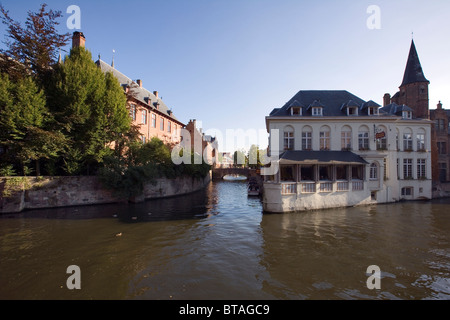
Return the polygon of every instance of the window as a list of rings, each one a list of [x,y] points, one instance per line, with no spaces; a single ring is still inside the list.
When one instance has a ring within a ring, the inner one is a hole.
[[[386,135],[381,135],[380,138],[377,139],[377,150],[387,150],[387,139]]]
[[[320,150],[330,150],[330,131],[329,127],[326,126],[321,128],[320,137]]]
[[[160,120],[160,130],[163,131],[164,131],[164,118],[161,117]]]
[[[388,178],[388,173],[387,158],[384,158],[383,163],[383,179],[386,181]]]
[[[304,128],[302,134],[302,150],[311,150],[312,148],[312,131],[311,127],[308,127],[308,126]]]
[[[312,115],[315,116],[321,116],[323,115],[322,108],[320,107],[313,107],[312,110]]]
[[[346,126],[342,128],[341,135],[341,149],[344,150],[351,150],[352,148],[352,131],[350,127]]]
[[[301,180],[304,181],[315,181],[314,168],[316,168],[312,165],[308,166],[309,165],[302,165],[301,168]]]
[[[168,121],[167,130],[167,132],[171,133],[171,123],[172,122]]]
[[[404,151],[412,151],[413,149],[413,144],[412,135],[411,131],[406,131],[403,135],[403,145]]]
[[[412,166],[413,160],[411,159],[404,159],[403,162],[403,179],[413,179],[412,172]]]
[[[136,119],[136,106],[135,104],[131,104],[130,107],[130,115],[133,121],[137,120]]]
[[[426,179],[426,159],[417,159],[417,178],[420,179]]]
[[[348,180],[348,166],[344,165],[339,165],[337,166],[336,167],[336,179],[339,180]]]
[[[436,129],[438,132],[442,132],[446,131],[445,120],[446,119],[436,119]]]
[[[295,142],[294,137],[294,131],[293,127],[289,126],[288,125],[285,129],[284,134],[284,150],[294,150],[295,145],[294,147]]]
[[[378,165],[376,163],[372,163],[370,166],[370,180],[378,180]]]
[[[369,132],[368,128],[361,128],[359,132],[358,137],[359,150],[363,151],[364,150],[369,150]]]
[[[403,111],[402,114],[402,118],[405,119],[412,119],[412,112],[410,111]]]
[[[295,181],[294,176],[295,169],[294,166],[280,166],[280,173],[281,181]]]
[[[141,135],[141,139],[142,143],[144,143],[145,145],[146,141],[146,137],[143,135]]]
[[[319,180],[322,181],[331,181],[332,179],[332,167],[330,166],[319,166]]]
[[[379,113],[378,108],[376,107],[369,107],[368,110],[368,115],[378,115]]]
[[[437,142],[438,154],[445,155],[447,152],[447,147],[446,142]]]
[[[364,166],[352,166],[352,180],[363,180],[364,174],[363,175]]]
[[[291,115],[294,116],[302,116],[302,108],[300,107],[292,107],[291,110]]]
[[[416,136],[417,147],[417,151],[425,151],[425,134],[423,133],[418,133]]]
[[[347,115],[350,116],[357,116],[358,114],[358,108],[354,107],[348,107],[347,110]]]
[[[402,196],[413,196],[413,188],[411,187],[405,187],[403,188],[402,188],[401,192]]]
[[[142,110],[142,124],[147,124],[147,110],[143,109],[145,110]]]
[[[152,121],[152,127],[155,128],[156,128],[156,114],[152,113],[151,115]]]

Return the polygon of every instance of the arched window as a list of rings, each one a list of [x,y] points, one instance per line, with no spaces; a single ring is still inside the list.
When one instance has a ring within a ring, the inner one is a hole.
[[[412,151],[413,149],[413,144],[412,131],[410,128],[406,128],[403,134],[403,150],[406,151]]]
[[[387,150],[388,146],[387,145],[387,128],[384,126],[378,126],[377,129],[376,136],[376,140],[377,150]]]
[[[304,126],[302,130],[302,150],[312,150],[312,128],[309,126]]]
[[[294,150],[295,144],[294,132],[294,128],[291,126],[286,126],[284,130],[284,149],[285,151],[290,150]]]
[[[326,126],[322,126],[320,130],[320,150],[330,150],[330,131],[331,133],[330,127]]]
[[[422,152],[423,152],[426,150],[425,141],[425,130],[422,128],[420,128],[417,133],[416,137],[417,147],[417,151]]]
[[[360,151],[369,150],[369,128],[366,126],[362,126],[359,128],[358,139],[359,149]]]
[[[370,166],[370,174],[369,176],[370,180],[378,180],[378,169],[379,167],[377,163],[375,162],[373,162]]]
[[[346,125],[346,126],[343,127],[341,131],[341,149],[343,150],[350,151],[352,148],[352,131],[351,127]]]

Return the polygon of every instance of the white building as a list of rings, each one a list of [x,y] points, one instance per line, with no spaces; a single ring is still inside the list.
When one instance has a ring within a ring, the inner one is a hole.
[[[392,202],[403,200],[431,199],[432,190],[431,153],[431,121],[423,119],[415,119],[410,107],[391,104],[382,108],[373,101],[365,101],[346,91],[301,91],[281,108],[274,109],[266,119],[266,124],[269,134],[275,130],[279,130],[279,151],[274,145],[268,145],[272,157],[278,155],[279,171],[275,176],[265,176],[263,204],[265,212],[286,212]]]

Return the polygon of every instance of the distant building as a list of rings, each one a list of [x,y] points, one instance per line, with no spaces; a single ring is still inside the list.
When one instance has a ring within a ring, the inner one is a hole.
[[[220,167],[223,168],[230,168],[234,166],[234,163],[233,154],[228,152],[223,152],[222,154],[221,152]]]
[[[186,126],[175,117],[174,113],[168,108],[159,96],[157,91],[150,92],[144,88],[142,80],[138,80],[134,81],[114,68],[114,62],[110,65],[103,61],[99,58],[95,63],[104,73],[111,72],[117,78],[128,98],[127,105],[133,124],[139,126],[140,137],[143,143],[149,142],[153,137],[157,137],[167,144],[175,145],[181,141],[181,129]],[[74,32],[73,37],[73,47],[78,46],[84,47],[86,40],[82,32]]]
[[[401,200],[432,199],[431,146],[431,120],[417,118],[413,109],[405,105],[390,103],[383,108],[373,101],[366,101],[346,91],[300,91],[281,108],[274,109],[266,119],[267,129],[270,135],[273,130],[279,130],[279,148],[273,145],[269,145],[272,155],[279,154],[279,172],[275,175],[265,177],[263,202],[264,210],[268,212],[282,212],[394,202]]]
[[[218,152],[218,143],[216,140],[216,138],[209,135],[205,135],[202,130],[203,129],[196,126],[198,125],[197,120],[193,119],[188,122],[185,128],[190,134],[191,144],[190,146],[192,151],[198,155],[201,155],[206,162],[211,164],[215,166],[218,164],[217,158]]]
[[[439,101],[435,110],[430,110],[430,117],[435,123],[434,128],[435,134],[436,148],[436,152],[437,178],[439,182],[450,182],[450,150],[449,146],[450,140],[450,128],[449,124],[450,120],[450,110],[444,109],[442,103]]]

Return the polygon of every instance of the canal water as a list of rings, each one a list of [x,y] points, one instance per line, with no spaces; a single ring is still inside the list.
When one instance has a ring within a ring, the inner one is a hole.
[[[338,299],[450,299],[450,199],[427,202],[414,202],[288,214],[263,214],[260,198],[247,198],[245,182],[211,182],[205,190],[188,196],[129,205],[109,205],[32,211],[0,217],[0,299],[184,299],[191,300]],[[70,265],[79,265],[81,290],[69,290],[66,283],[70,275],[65,272]],[[373,274],[367,273],[367,267],[377,265],[381,271],[380,289],[369,290],[366,282]]]

